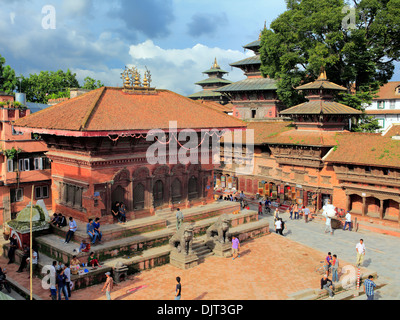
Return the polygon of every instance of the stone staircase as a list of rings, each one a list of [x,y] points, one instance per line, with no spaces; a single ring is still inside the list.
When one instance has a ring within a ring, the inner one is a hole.
[[[214,255],[214,253],[206,244],[205,238],[201,239],[196,239],[193,243],[192,249],[199,259],[200,262],[205,260],[204,259],[207,257]]]
[[[128,221],[126,225],[115,224],[102,226],[103,238],[102,243],[93,245],[90,250],[94,252],[103,267],[95,269],[85,267],[89,271],[82,275],[71,276],[75,290],[103,282],[105,278],[104,272],[113,270],[117,263],[121,262],[128,267],[128,274],[132,274],[161,265],[169,263],[170,248],[169,239],[176,231],[176,212],[167,209],[156,212],[155,216]],[[185,222],[189,221],[194,224],[194,240],[193,249],[200,261],[214,254],[207,246],[205,233],[208,227],[214,223],[221,214],[227,213],[231,219],[231,232],[240,237],[242,241],[264,235],[269,234],[269,224],[265,219],[259,222],[257,212],[249,210],[239,210],[239,204],[225,201],[183,210]],[[54,228],[53,233],[34,238],[39,250],[39,266],[49,265],[55,260],[65,263],[71,260],[82,239],[89,240],[84,223],[81,223],[70,244],[63,243],[68,228]],[[78,258],[86,264],[89,253],[79,253]],[[17,249],[16,256],[16,263],[20,263],[21,252]],[[7,255],[9,245],[5,243],[3,255]]]

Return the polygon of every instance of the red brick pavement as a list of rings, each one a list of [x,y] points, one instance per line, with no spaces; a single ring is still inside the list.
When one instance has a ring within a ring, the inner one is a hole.
[[[130,280],[115,286],[111,296],[113,300],[170,300],[174,298],[175,282],[176,275],[182,278],[182,299],[189,300],[282,300],[288,298],[288,294],[311,288],[318,288],[321,276],[314,271],[326,254],[300,244],[284,237],[272,233],[272,234],[243,243],[241,250],[241,257],[234,260],[227,258],[209,257],[195,268],[184,270],[179,269],[171,265],[162,266],[130,276]],[[105,293],[100,292],[104,284],[100,284],[71,293],[71,300],[106,300]],[[8,267],[10,277],[29,288],[29,280],[26,273],[19,274],[12,271],[19,266],[13,265]],[[34,287],[34,293],[45,299],[49,299],[48,291],[41,289],[39,280],[35,278]],[[148,286],[133,293],[127,294],[127,290],[138,287],[144,285]],[[5,259],[1,257],[0,263],[3,267]],[[341,261],[342,266],[348,263]]]

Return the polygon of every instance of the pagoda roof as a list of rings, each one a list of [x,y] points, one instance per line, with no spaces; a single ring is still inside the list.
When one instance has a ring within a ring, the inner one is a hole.
[[[261,40],[255,40],[257,41],[253,41],[249,43],[242,47],[244,48],[254,50],[254,48],[260,48],[261,44]]]
[[[207,70],[202,73],[208,74],[219,73],[224,73],[222,74],[228,73],[228,72],[221,69],[217,62],[217,59],[215,58],[214,62],[210,69]]]
[[[276,90],[277,88],[277,81],[270,78],[248,78],[243,80],[242,80],[225,86],[215,90],[217,92],[226,92],[249,91],[257,91],[272,90]]]
[[[317,80],[314,81],[297,87],[296,90],[305,90],[324,89],[335,90],[344,91],[348,91],[345,87],[338,85],[332,82],[328,81],[324,68],[321,68],[321,72],[320,75]]]
[[[124,92],[123,88],[103,87],[58,104],[17,120],[13,125],[21,131],[68,136],[106,136],[114,134],[145,133],[152,129],[169,129],[169,121],[177,121],[177,130],[188,129],[200,130],[204,128],[244,128],[245,126],[242,121],[217,111],[201,103],[168,90],[162,90],[158,89],[151,92],[136,92],[130,93]]]
[[[226,74],[229,72],[219,68],[212,68],[210,69],[209,69],[205,71],[204,71],[201,73],[208,74],[219,73]]]
[[[220,97],[222,94],[218,92],[216,92],[212,90],[202,90],[202,91],[188,95],[187,97],[190,98],[198,98],[215,97]]]
[[[220,78],[208,78],[206,79],[205,79],[195,83],[195,84],[199,85],[210,84],[220,84],[224,85],[233,83],[232,81]]]
[[[244,65],[261,64],[260,56],[258,55],[257,55],[247,58],[241,60],[230,64],[230,66],[235,67],[243,66]]]
[[[337,114],[358,115],[363,113],[360,111],[340,103],[332,101],[320,100],[312,100],[307,102],[306,102],[290,108],[284,110],[280,112],[281,115],[312,114],[317,114],[315,115],[324,114]]]

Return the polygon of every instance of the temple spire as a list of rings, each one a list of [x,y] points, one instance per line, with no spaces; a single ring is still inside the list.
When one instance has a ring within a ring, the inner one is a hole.
[[[320,70],[320,74],[317,80],[327,80],[327,78],[326,71],[324,66],[321,66]]]
[[[215,57],[214,63],[212,67],[212,69],[220,69],[220,67],[217,62],[217,58]]]

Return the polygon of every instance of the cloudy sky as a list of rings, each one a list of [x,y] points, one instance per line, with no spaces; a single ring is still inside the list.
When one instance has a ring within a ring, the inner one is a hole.
[[[38,73],[42,70],[70,70],[76,73],[81,85],[86,76],[101,80],[105,84],[111,86],[122,86],[120,75],[126,65],[134,65],[143,70],[147,67],[152,73],[152,84],[158,88],[169,89],[184,95],[202,90],[193,83],[206,78],[201,72],[210,68],[216,56],[220,66],[230,73],[225,77],[234,82],[245,78],[240,69],[232,68],[228,64],[252,55],[251,51],[244,51],[242,46],[257,39],[265,21],[267,25],[286,9],[285,0],[140,0],[43,0],[0,0],[0,53],[17,73],[27,76],[32,73]]]

